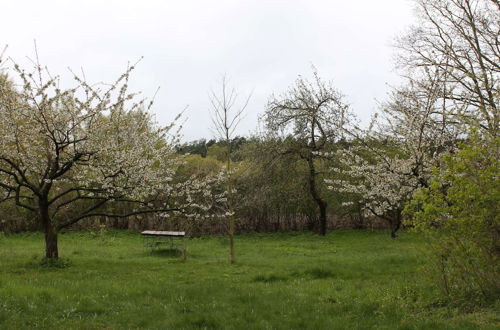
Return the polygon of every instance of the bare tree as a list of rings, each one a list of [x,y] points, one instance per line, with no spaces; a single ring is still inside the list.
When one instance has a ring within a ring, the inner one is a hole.
[[[313,74],[314,78],[311,82],[300,76],[296,81],[294,86],[290,87],[288,91],[279,96],[272,95],[268,103],[267,109],[264,117],[267,129],[270,134],[281,135],[283,139],[287,139],[291,141],[280,154],[293,153],[297,155],[307,163],[308,169],[307,180],[311,196],[319,208],[319,233],[325,236],[327,223],[326,218],[328,205],[319,188],[323,181],[318,178],[320,174],[317,168],[319,159],[323,157],[322,153],[328,145],[340,139],[346,126],[350,121],[352,116],[349,111],[348,105],[343,102],[343,95],[333,87],[331,83],[324,82],[314,69]]]
[[[494,136],[498,135],[499,113],[500,50],[499,46],[500,24],[500,3],[496,0],[415,0],[418,12],[418,25],[411,28],[410,32],[398,40],[398,46],[402,51],[399,57],[399,65],[413,72],[412,75],[425,69],[433,72],[439,70],[448,103],[449,108],[460,121],[480,127]]]
[[[226,175],[227,179],[226,184],[227,197],[226,206],[227,210],[226,215],[228,219],[228,233],[230,244],[230,262],[235,264],[236,260],[234,243],[235,225],[235,221],[232,203],[233,188],[231,174],[232,169],[231,156],[232,147],[231,143],[236,129],[243,118],[243,114],[249,103],[251,94],[244,98],[242,103],[238,105],[239,95],[235,88],[230,86],[227,76],[225,75],[221,77],[220,90],[216,91],[212,90],[209,96],[210,102],[212,106],[212,116],[213,128],[217,137],[226,144]]]

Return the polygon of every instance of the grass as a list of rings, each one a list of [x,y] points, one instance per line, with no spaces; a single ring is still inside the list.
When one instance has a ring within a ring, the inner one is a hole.
[[[403,232],[398,240],[391,240],[386,232],[354,231],[336,231],[322,238],[309,233],[257,234],[237,237],[237,264],[228,264],[228,243],[225,238],[216,237],[191,239],[188,243],[189,259],[183,262],[173,251],[162,250],[151,253],[143,248],[141,239],[136,232],[110,231],[97,234],[72,232],[60,235],[59,246],[63,260],[55,265],[39,264],[43,249],[43,235],[38,233],[30,233],[0,236],[0,329],[98,329],[148,328],[153,329],[500,329],[500,317],[493,307],[466,312],[443,304],[432,287],[422,280],[421,263],[417,251],[422,242],[418,236]]]

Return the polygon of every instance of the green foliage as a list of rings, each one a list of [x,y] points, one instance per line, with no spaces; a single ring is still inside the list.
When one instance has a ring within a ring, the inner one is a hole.
[[[214,144],[208,148],[207,157],[210,157],[215,159],[221,162],[225,162],[227,159],[227,147],[223,145],[219,144]]]
[[[186,178],[186,179],[192,176],[205,176],[218,173],[222,169],[223,163],[214,158],[210,157],[205,158],[199,155],[189,155],[184,158],[184,163],[179,169],[176,175],[177,177]]]
[[[271,229],[270,224],[278,219],[314,215],[316,207],[309,194],[305,178],[307,174],[307,166],[294,154],[279,155],[275,152],[277,142],[273,140],[253,139],[242,146],[238,153],[243,160],[238,167],[244,168],[235,179],[238,191],[238,197],[240,202],[236,205],[239,215],[251,219],[265,219],[262,230]]]
[[[435,262],[434,266],[435,274],[445,292],[452,297],[462,296],[466,299],[498,299],[500,295],[500,218],[499,214],[500,186],[499,140],[486,140],[473,133],[456,154],[451,154],[444,157],[441,168],[435,168],[433,177],[428,188],[420,189],[406,209],[407,213],[412,215],[411,222],[417,231],[428,234],[432,255]]]
[[[71,267],[47,271],[39,266],[26,266],[32,255],[41,255],[43,233],[8,234],[0,243],[0,329],[198,329],[202,328],[233,329],[497,329],[500,321],[497,311],[489,307],[473,310],[468,313],[446,306],[422,278],[419,268],[422,263],[415,250],[424,242],[417,234],[401,233],[399,240],[391,240],[383,231],[339,231],[320,238],[308,232],[238,236],[238,264],[227,264],[227,238],[218,237],[189,239],[190,256],[186,261],[167,253],[151,253],[143,248],[141,236],[136,232],[108,231],[104,235],[114,238],[109,245],[104,246],[89,233],[71,232],[61,234],[59,242],[64,258],[69,257],[72,262]]]

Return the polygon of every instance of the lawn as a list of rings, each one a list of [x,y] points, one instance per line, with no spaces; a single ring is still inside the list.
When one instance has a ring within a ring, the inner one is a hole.
[[[43,249],[43,235],[39,233],[0,235],[0,329],[44,328],[49,329],[139,328],[158,329],[474,329],[500,329],[500,317],[493,307],[466,311],[444,305],[426,281],[418,251],[423,245],[422,239],[413,234],[402,233],[399,239],[393,240],[383,231],[337,231],[321,237],[308,233],[256,234],[236,237],[237,263],[231,266],[227,261],[228,246],[227,239],[218,237],[188,239],[189,259],[183,262],[173,251],[164,250],[151,253],[142,246],[142,240],[135,231],[109,231],[98,233],[71,232],[60,235],[60,255],[69,261],[69,266],[61,268],[39,266]]]

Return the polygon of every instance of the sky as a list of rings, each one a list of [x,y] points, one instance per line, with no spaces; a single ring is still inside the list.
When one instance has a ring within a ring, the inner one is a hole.
[[[170,123],[184,108],[183,141],[215,137],[211,128],[209,92],[220,87],[221,76],[226,75],[239,94],[242,103],[247,94],[252,93],[245,117],[235,133],[245,136],[258,132],[258,118],[264,113],[266,104],[271,94],[280,94],[293,84],[298,75],[311,76],[311,65],[315,66],[323,80],[330,80],[345,96],[345,100],[360,120],[366,123],[377,107],[377,101],[383,101],[391,85],[398,85],[398,76],[394,68],[394,38],[403,33],[413,21],[413,3],[409,0],[265,0],[179,0],[175,1],[53,0],[0,0],[2,11],[0,23],[0,51],[7,44],[6,56],[25,66],[31,65],[27,57],[34,58],[34,39],[36,41],[40,63],[48,67],[51,73],[60,75],[63,86],[70,83],[71,74],[68,68],[78,72],[83,68],[88,82],[113,82],[126,68],[128,63],[143,58],[131,77],[131,91],[141,91],[144,96],[152,97],[159,86],[152,111],[161,126]]]

